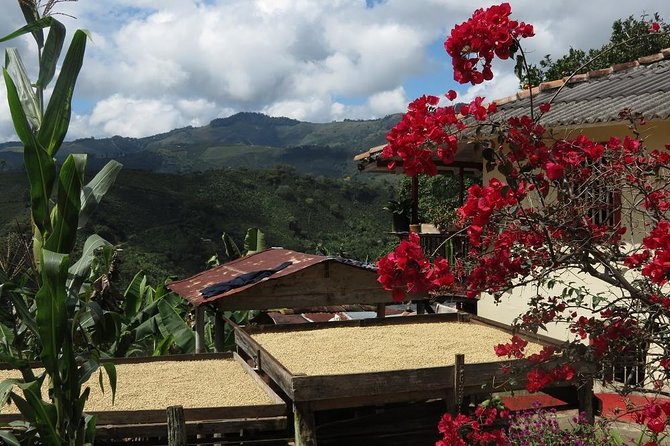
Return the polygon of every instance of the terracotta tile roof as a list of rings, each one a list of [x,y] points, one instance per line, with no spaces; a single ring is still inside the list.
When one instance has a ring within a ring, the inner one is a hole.
[[[544,116],[541,121],[545,126],[562,126],[592,124],[616,121],[620,120],[619,113],[625,108],[642,113],[647,120],[670,118],[670,47],[659,53],[643,57],[633,61],[575,76],[569,80],[566,78],[543,83],[533,89],[533,103],[535,107],[553,98],[559,88],[564,87],[553,101],[551,111]],[[494,115],[494,120],[503,120],[516,115],[527,114],[530,109],[530,92],[526,88],[515,95],[495,100],[499,107],[499,112]]]

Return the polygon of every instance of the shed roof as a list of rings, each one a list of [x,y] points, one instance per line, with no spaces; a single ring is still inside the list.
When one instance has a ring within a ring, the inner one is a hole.
[[[320,263],[329,262],[335,262],[362,269],[371,270],[376,270],[376,266],[353,260],[327,256],[312,255],[281,248],[272,248],[247,256],[243,257],[207,270],[185,279],[168,284],[168,288],[187,300],[195,306],[212,302],[232,296],[267,281],[280,279]],[[217,283],[226,282],[248,273],[275,268],[285,262],[290,262],[289,266],[257,282],[247,284],[207,298],[200,294],[202,290]]]

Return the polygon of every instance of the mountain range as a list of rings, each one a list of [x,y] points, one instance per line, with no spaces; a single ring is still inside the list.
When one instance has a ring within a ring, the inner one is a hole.
[[[386,134],[399,120],[401,115],[397,114],[374,120],[349,120],[327,123],[313,123],[278,117],[271,117],[258,113],[243,112],[224,118],[213,119],[207,126],[179,128],[166,133],[142,138],[133,138],[118,136],[107,138],[87,138],[66,142],[59,153],[59,158],[71,153],[85,153],[89,155],[89,167],[97,169],[110,159],[115,159],[124,164],[125,168],[156,172],[181,174],[221,168],[267,168],[277,165],[290,165],[300,173],[338,177],[349,175],[357,170],[352,158],[355,154],[384,143]],[[22,147],[18,142],[0,143],[0,160],[4,170],[13,171],[22,169]]]

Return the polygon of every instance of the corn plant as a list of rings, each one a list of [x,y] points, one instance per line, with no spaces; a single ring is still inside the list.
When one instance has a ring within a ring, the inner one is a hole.
[[[25,421],[23,436],[19,438],[8,431],[0,431],[0,438],[9,444],[24,444],[77,445],[92,444],[95,426],[95,418],[84,415],[84,409],[90,390],[84,383],[98,370],[107,372],[113,398],[116,379],[114,365],[103,362],[91,339],[92,329],[84,328],[82,321],[92,314],[90,302],[82,297],[81,288],[87,277],[96,252],[108,243],[96,235],[89,237],[78,260],[72,260],[78,229],[82,227],[115,179],[121,165],[112,160],[88,184],[84,180],[87,155],[69,155],[59,166],[55,159],[68,130],[74,89],[83,61],[88,34],[81,29],[75,32],[59,68],[66,35],[65,26],[49,14],[58,0],[50,0],[44,5],[36,0],[18,0],[19,5],[26,20],[26,26],[0,39],[4,42],[25,34],[32,34],[38,48],[39,74],[35,82],[31,81],[18,51],[12,48],[6,50],[3,74],[12,122],[24,149],[24,162],[30,185],[33,253],[38,280],[36,292],[7,281],[0,284],[0,297],[12,306],[6,310],[17,316],[11,327],[0,323],[0,360],[21,371],[21,378],[6,380],[0,383],[0,407],[10,401],[17,406]],[[36,374],[31,365],[31,360],[38,360],[43,371]],[[46,100],[45,93],[54,77],[56,78],[50,97]],[[28,341],[33,343],[31,349],[23,349]],[[98,324],[94,324],[96,329],[105,328]]]

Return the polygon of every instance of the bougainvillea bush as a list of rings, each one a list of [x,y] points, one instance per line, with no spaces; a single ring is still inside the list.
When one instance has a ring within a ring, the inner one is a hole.
[[[447,265],[443,258],[430,263],[422,255],[417,236],[403,242],[399,248],[379,261],[379,281],[398,301],[408,295],[457,278],[466,282],[469,298],[485,292],[497,298],[518,287],[534,291],[526,313],[517,318],[517,328],[536,332],[557,321],[568,326],[571,336],[561,348],[548,348],[528,358],[533,367],[525,372],[529,391],[537,391],[557,380],[579,381],[577,362],[612,364],[618,358],[635,353],[644,379],[625,379],[623,390],[662,391],[670,382],[670,295],[667,288],[670,275],[670,193],[668,171],[670,164],[670,145],[649,148],[641,135],[646,123],[643,116],[631,109],[621,109],[620,119],[628,125],[628,132],[596,141],[575,131],[566,136],[555,135],[541,124],[541,116],[552,113],[552,103],[533,103],[526,115],[496,120],[496,104],[479,97],[457,110],[452,104],[457,95],[451,90],[442,98],[427,95],[411,103],[408,111],[390,134],[382,156],[401,161],[406,175],[436,174],[435,159],[452,163],[459,141],[478,139],[487,163],[494,170],[485,184],[470,187],[464,204],[457,213],[470,242],[469,265]],[[445,48],[452,59],[457,82],[478,84],[492,79],[491,60],[516,57],[522,73],[525,66],[521,40],[534,36],[533,26],[512,19],[509,3],[477,10],[469,20],[455,27],[445,42]],[[526,358],[524,340],[517,336],[508,343],[494,346],[498,355],[514,359]],[[583,285],[566,282],[563,277],[579,277]],[[590,284],[599,284],[606,294],[596,294]],[[666,427],[665,422],[654,427],[660,434]],[[650,35],[659,30],[651,24]],[[604,374],[606,380],[615,376]]]

